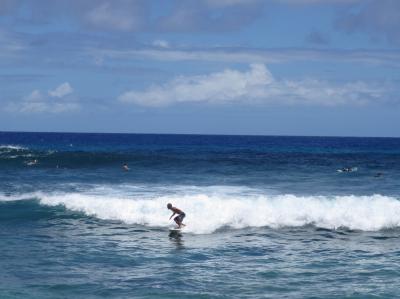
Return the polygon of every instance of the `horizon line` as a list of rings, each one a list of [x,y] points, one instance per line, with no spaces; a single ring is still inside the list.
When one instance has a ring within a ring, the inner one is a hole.
[[[305,137],[328,138],[385,138],[396,139],[400,138],[400,136],[354,136],[322,135],[293,135],[285,134],[281,135],[275,134],[229,134],[207,133],[162,133],[124,132],[87,132],[89,131],[82,132],[60,131],[23,131],[5,130],[7,131],[0,130],[0,134],[5,133],[27,133],[50,134],[110,134],[118,135],[116,134],[125,135],[181,135],[185,136],[189,135],[196,136],[226,136],[249,137]]]

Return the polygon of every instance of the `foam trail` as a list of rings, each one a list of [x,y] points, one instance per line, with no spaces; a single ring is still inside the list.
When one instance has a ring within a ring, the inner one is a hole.
[[[0,145],[0,150],[10,150],[8,151],[14,150],[18,150],[16,151],[22,150],[26,150],[27,148],[17,145]]]
[[[292,195],[283,195],[269,196],[263,195],[253,196],[217,194],[180,194],[164,196],[155,196],[149,199],[94,195],[75,193],[65,194],[41,195],[40,203],[52,206],[60,204],[71,210],[83,212],[88,215],[92,215],[104,220],[120,220],[129,224],[140,224],[156,227],[173,225],[168,219],[171,213],[166,209],[166,204],[170,202],[185,211],[187,216],[184,222],[187,224],[187,231],[194,233],[211,233],[220,228],[227,227],[237,228],[269,226],[275,228],[290,226],[302,226],[310,224],[325,228],[334,229],[341,227],[360,230],[371,231],[400,226],[400,202],[396,198],[379,195],[366,196],[304,197]]]
[[[43,195],[40,193],[25,193],[21,194],[12,195],[8,194],[0,194],[0,202],[8,202],[24,200],[32,200],[36,198],[39,198]]]

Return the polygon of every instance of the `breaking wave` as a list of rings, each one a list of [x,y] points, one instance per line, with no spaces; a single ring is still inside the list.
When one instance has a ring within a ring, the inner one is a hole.
[[[1,152],[5,152],[15,150],[17,151],[22,150],[26,150],[26,148],[21,146],[15,145],[0,145],[0,150]]]
[[[400,226],[400,201],[396,198],[382,195],[360,196],[318,196],[272,195],[258,194],[254,192],[240,192],[226,188],[202,189],[198,188],[187,192],[183,190],[170,194],[162,194],[161,190],[143,197],[143,194],[129,194],[117,193],[107,194],[106,190],[92,194],[82,193],[38,193],[15,196],[1,196],[0,201],[21,200],[29,198],[37,198],[42,205],[51,206],[61,205],[70,210],[76,211],[105,220],[118,220],[130,224],[138,224],[153,227],[166,227],[171,226],[172,222],[168,220],[170,213],[166,208],[166,204],[170,202],[184,211],[187,216],[184,221],[187,225],[186,231],[201,234],[214,232],[219,229],[227,227],[237,229],[249,227],[270,227],[274,228],[310,225],[330,229],[346,228],[356,230],[373,231]]]

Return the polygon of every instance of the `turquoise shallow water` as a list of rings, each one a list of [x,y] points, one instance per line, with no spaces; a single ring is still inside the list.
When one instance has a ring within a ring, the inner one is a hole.
[[[400,281],[400,191],[399,184],[400,139],[281,137],[142,135],[1,133],[0,139],[0,246],[2,253],[0,264],[0,298],[358,298],[397,298]],[[170,201],[186,212],[187,230],[181,234],[169,234],[169,212],[164,206]],[[357,171],[346,173],[336,172],[342,167],[357,167]],[[125,173],[121,168],[127,162],[131,170]],[[37,164],[27,165],[36,159]]]
[[[311,226],[307,227],[274,229],[268,228],[248,228],[239,230],[223,229],[211,234],[198,235],[194,234],[170,235],[163,229],[151,228],[112,221],[104,221],[65,211],[61,208],[46,209],[31,202],[31,220],[22,225],[16,225],[15,215],[2,223],[1,238],[2,257],[1,262],[1,298],[209,298],[369,298],[396,298],[398,293],[400,250],[398,230],[388,230],[376,232],[319,229]],[[16,209],[22,203],[6,203],[2,208]]]

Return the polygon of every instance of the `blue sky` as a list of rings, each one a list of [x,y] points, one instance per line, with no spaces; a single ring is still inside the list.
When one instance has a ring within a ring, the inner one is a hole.
[[[349,136],[400,136],[400,0],[173,0],[169,1],[115,0],[58,1],[46,0],[0,0],[0,131],[52,131],[87,132],[234,134]]]

